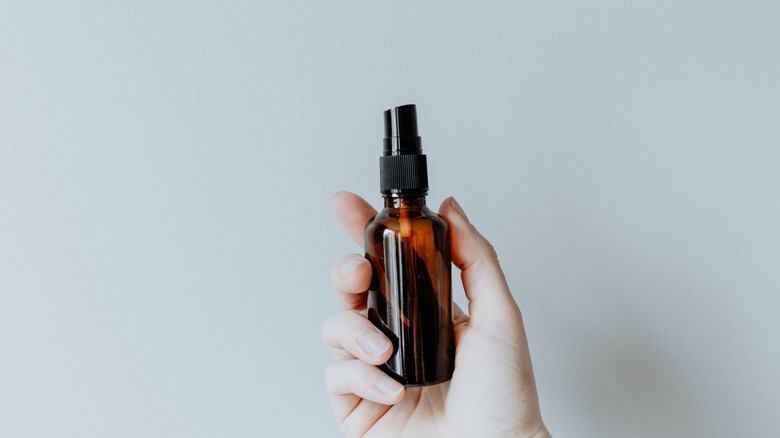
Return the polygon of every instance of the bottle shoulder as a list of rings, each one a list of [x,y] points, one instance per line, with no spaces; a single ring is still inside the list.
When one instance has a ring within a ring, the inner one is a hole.
[[[437,229],[445,232],[449,228],[446,220],[429,208],[426,207],[421,209],[408,209],[404,210],[397,208],[385,208],[378,213],[366,226],[366,232],[371,233],[380,232],[384,230],[389,230],[398,232],[407,227],[407,224],[411,223],[415,224],[415,228],[423,227]]]

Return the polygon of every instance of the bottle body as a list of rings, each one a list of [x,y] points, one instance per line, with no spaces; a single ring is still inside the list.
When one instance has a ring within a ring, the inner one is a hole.
[[[385,197],[385,207],[367,226],[364,233],[366,257],[372,264],[373,275],[368,294],[368,319],[393,341],[393,356],[379,368],[406,386],[432,385],[449,380],[454,369],[455,344],[451,287],[451,262],[449,228],[445,220],[427,207],[423,196]]]

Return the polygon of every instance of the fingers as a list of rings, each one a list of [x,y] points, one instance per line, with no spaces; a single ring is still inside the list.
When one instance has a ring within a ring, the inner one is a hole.
[[[345,418],[340,423],[340,428],[343,434],[347,437],[363,437],[370,428],[393,406],[372,402],[364,399],[360,399]]]
[[[374,366],[386,362],[392,354],[392,343],[358,311],[365,311],[367,291],[373,274],[370,264],[363,256],[352,254],[345,257],[334,266],[331,273],[332,284],[337,297],[347,310],[331,315],[322,325],[322,339],[337,360],[329,365],[326,371],[326,380],[333,410],[346,436],[361,436],[395,403],[402,399],[404,391],[403,386]]]
[[[374,366],[365,363],[357,359],[351,360],[341,360],[333,362],[326,368],[325,377],[328,390],[331,397],[356,396],[377,403],[388,405],[398,403],[403,397],[404,389],[402,385]]]
[[[439,214],[445,218],[450,225],[452,260],[456,267],[460,268],[464,289],[469,303],[470,325],[475,326],[504,317],[513,319],[519,317],[519,310],[512,296],[492,245],[470,223],[462,208],[453,198],[449,198],[440,205]]]
[[[378,365],[385,363],[391,356],[393,350],[391,341],[363,316],[353,311],[346,310],[335,314],[327,318],[322,326],[321,334],[324,342],[336,359],[359,359],[369,364]]]
[[[367,290],[370,284],[372,273],[372,269],[369,261],[363,257],[357,254],[350,254],[341,259],[332,269],[331,274],[332,285],[337,298],[346,309],[351,310],[362,311],[366,309]]]
[[[363,436],[367,430],[395,404],[403,399],[405,390],[402,385],[375,367],[355,359],[349,360],[335,361],[326,368],[325,377],[330,399],[333,409],[342,431],[347,436]]]
[[[374,208],[359,196],[349,192],[338,192],[334,197],[332,201],[332,208],[337,218],[352,239],[362,248],[364,243],[363,233],[366,225],[378,213]]]

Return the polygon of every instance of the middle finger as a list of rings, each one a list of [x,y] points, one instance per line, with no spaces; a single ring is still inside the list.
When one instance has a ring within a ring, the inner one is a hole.
[[[354,311],[346,310],[332,315],[325,320],[322,326],[321,333],[324,342],[335,358],[339,360],[357,358],[371,365],[379,365],[385,363],[389,358],[392,352],[392,342],[363,316]]]

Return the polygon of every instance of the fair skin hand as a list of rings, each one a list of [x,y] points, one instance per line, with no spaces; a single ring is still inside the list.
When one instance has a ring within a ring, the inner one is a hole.
[[[331,403],[342,432],[348,437],[444,437],[451,438],[550,437],[540,415],[537,392],[521,313],[511,294],[493,248],[468,220],[462,208],[451,197],[442,203],[438,213],[450,224],[453,263],[459,269],[468,301],[468,316],[456,305],[454,318],[456,341],[455,371],[450,381],[434,386],[405,388],[376,367],[389,359],[392,353],[391,342],[366,319],[366,297],[372,273],[370,263],[357,253],[341,258],[331,272],[332,284],[339,302],[347,309],[327,317],[322,327],[322,338],[336,360],[326,368],[325,377]],[[365,200],[351,193],[340,192],[333,198],[333,209],[339,221],[353,240],[362,246],[364,226],[378,213]]]

